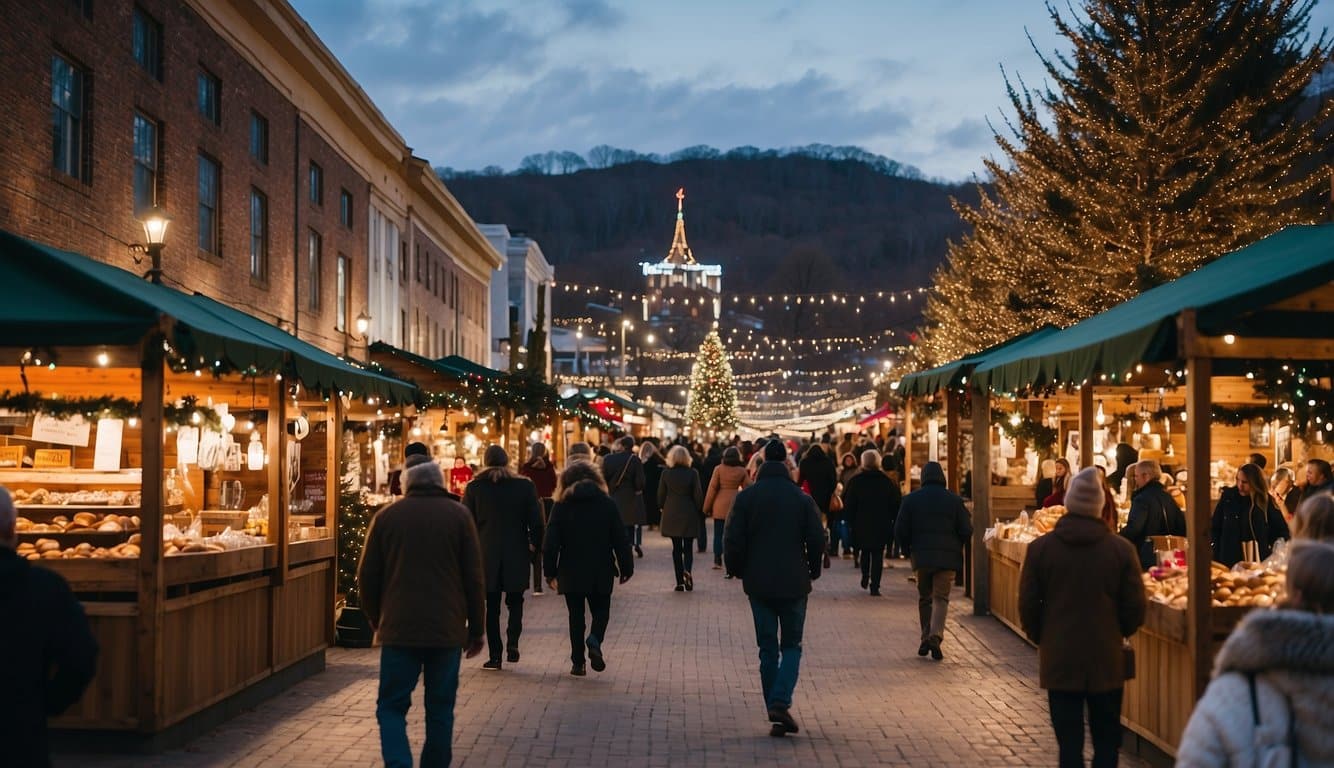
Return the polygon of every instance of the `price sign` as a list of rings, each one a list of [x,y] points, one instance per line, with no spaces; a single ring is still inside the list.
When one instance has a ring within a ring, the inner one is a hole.
[[[17,468],[21,467],[26,447],[21,445],[13,446],[0,446],[0,468]]]
[[[67,449],[36,449],[34,453],[34,469],[68,468],[71,464],[71,452]]]

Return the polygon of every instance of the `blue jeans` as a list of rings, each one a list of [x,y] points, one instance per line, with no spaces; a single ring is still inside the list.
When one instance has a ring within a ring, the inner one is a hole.
[[[413,768],[413,759],[406,731],[406,716],[418,678],[424,674],[426,721],[426,738],[420,761],[421,768],[442,768],[450,765],[452,758],[452,733],[462,648],[423,648],[384,646],[381,653],[380,676],[376,715],[380,730],[382,755],[386,768]]]
[[[802,651],[801,644],[807,606],[807,596],[798,598],[774,599],[750,598],[759,652],[761,682],[764,695],[766,708],[777,707],[787,708],[791,706],[792,694],[797,681]]]

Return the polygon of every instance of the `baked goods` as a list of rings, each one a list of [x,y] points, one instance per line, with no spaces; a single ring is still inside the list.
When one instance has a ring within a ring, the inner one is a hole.
[[[1286,567],[1282,566],[1273,571],[1266,571],[1260,563],[1240,563],[1235,570],[1216,562],[1211,564],[1211,607],[1270,607],[1281,601],[1285,594],[1284,576]],[[1183,610],[1188,606],[1188,575],[1186,569],[1151,570],[1143,576],[1148,599]]]

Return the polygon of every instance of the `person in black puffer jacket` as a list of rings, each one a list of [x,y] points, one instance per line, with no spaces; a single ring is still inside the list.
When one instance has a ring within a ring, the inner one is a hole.
[[[972,523],[967,509],[959,496],[947,490],[944,470],[938,462],[927,462],[921,473],[922,487],[904,497],[895,526],[895,537],[904,554],[911,558],[919,592],[919,619],[921,627],[921,642],[917,651],[920,657],[930,653],[935,661],[943,658],[941,647],[950,591],[957,572],[963,568],[963,546],[972,534]]]
[[[61,575],[30,562],[16,554],[16,510],[9,492],[0,486],[0,615],[6,616],[8,629],[0,634],[0,696],[0,741],[4,765],[19,768],[39,768],[50,765],[46,718],[61,714],[78,701],[93,677],[98,649],[82,607]]]
[[[1133,495],[1127,525],[1120,531],[1120,535],[1128,539],[1137,549],[1143,571],[1157,564],[1157,556],[1149,537],[1163,535],[1186,536],[1186,522],[1184,513],[1163,487],[1159,479],[1162,473],[1158,461],[1146,460],[1133,465],[1138,491]]]

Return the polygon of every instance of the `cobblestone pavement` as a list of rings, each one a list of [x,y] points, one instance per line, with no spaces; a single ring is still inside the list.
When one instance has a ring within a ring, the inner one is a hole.
[[[837,560],[817,583],[809,604],[801,672],[792,710],[802,732],[789,738],[770,738],[760,693],[753,626],[740,584],[711,569],[712,554],[696,558],[694,593],[673,593],[669,542],[646,530],[644,555],[632,581],[616,590],[606,644],[607,672],[570,677],[564,600],[552,593],[527,599],[521,661],[497,673],[480,670],[481,658],[464,661],[456,713],[454,764],[464,766],[743,765],[864,766],[1051,766],[1056,753],[1043,692],[1036,685],[1036,653],[993,618],[970,616],[971,603],[955,590],[941,663],[917,657],[916,593],[903,560],[885,574],[882,598],[872,598],[858,587],[859,574],[849,561]],[[330,649],[327,669],[178,750],[155,756],[58,756],[56,766],[191,766],[370,766],[379,762],[378,733],[374,713],[379,651]],[[419,686],[408,726],[415,750],[419,750],[424,731]],[[1123,755],[1122,766],[1144,765]]]

